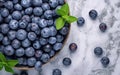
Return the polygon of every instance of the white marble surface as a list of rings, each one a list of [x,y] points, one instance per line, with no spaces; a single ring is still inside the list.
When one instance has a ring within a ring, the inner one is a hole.
[[[120,50],[120,0],[67,0],[70,6],[71,14],[77,17],[79,17],[81,16],[85,18],[85,25],[82,27],[78,27],[76,23],[73,23],[71,28],[69,37],[64,47],[58,55],[50,62],[43,66],[43,70],[42,71],[39,75],[52,75],[52,70],[56,68],[58,68],[62,70],[62,75],[120,75],[120,70],[119,72],[120,66],[120,56],[119,58]],[[103,48],[104,52],[103,56],[108,56],[110,59],[110,63],[108,67],[104,69],[100,62],[101,57],[99,57],[99,58],[94,55],[93,50],[96,46],[99,46]],[[99,15],[97,19],[94,21],[90,19],[88,14],[91,9],[93,9],[97,10]],[[71,43],[73,42],[77,43],[78,47],[78,50],[74,53],[70,53],[69,49],[68,48],[69,44]],[[63,66],[62,61],[62,59],[65,57],[69,57],[72,59],[72,63],[71,66],[67,67]],[[101,22],[105,22],[107,24],[108,28],[106,32],[104,33],[102,33],[99,29],[99,25]],[[36,71],[32,70],[30,70],[29,73],[29,75],[38,75]],[[3,72],[5,71],[1,71],[0,74],[1,75],[8,75],[10,74]]]

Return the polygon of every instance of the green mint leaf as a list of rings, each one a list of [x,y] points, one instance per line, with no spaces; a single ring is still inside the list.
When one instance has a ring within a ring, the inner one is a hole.
[[[14,73],[13,69],[7,65],[4,66],[6,71],[12,73]]]
[[[66,14],[63,10],[59,9],[56,11],[58,15],[64,16]]]
[[[0,70],[2,70],[3,69],[3,65],[0,61]]]
[[[61,17],[63,18],[69,23],[71,23],[77,21],[77,18],[73,16],[68,16],[66,15]]]
[[[8,66],[13,67],[17,64],[18,64],[18,60],[7,60],[7,62]]]
[[[0,59],[2,62],[6,62],[6,59],[4,55],[0,52]]]
[[[56,21],[56,29],[59,30],[64,26],[65,22],[63,18],[59,17]]]
[[[69,6],[67,2],[66,4],[65,4],[61,7],[61,11],[62,9],[65,13],[65,15],[68,15],[69,13]]]

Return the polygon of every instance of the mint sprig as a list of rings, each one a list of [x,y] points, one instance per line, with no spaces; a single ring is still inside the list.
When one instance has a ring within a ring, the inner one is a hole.
[[[0,52],[0,70],[4,69],[2,68],[4,67],[7,72],[14,73],[14,70],[11,68],[15,67],[16,64],[18,64],[18,60],[7,60],[4,55]]]
[[[59,9],[56,10],[58,11],[56,11],[59,16],[60,16],[56,21],[56,29],[59,30],[64,27],[65,23],[68,22],[66,23],[71,23],[77,21],[77,18],[73,16],[70,16],[69,13],[69,5],[67,3],[65,4]]]

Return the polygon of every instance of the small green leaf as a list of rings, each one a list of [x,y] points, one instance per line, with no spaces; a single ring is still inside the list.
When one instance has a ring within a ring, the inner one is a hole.
[[[7,62],[8,66],[13,67],[17,64],[18,64],[18,60],[7,60]]]
[[[6,62],[6,59],[4,55],[0,52],[0,59],[2,62]]]
[[[3,65],[0,61],[0,70],[2,70],[3,66]]]
[[[58,15],[64,16],[65,14],[65,12],[63,10],[59,9],[56,11]]]
[[[65,15],[68,15],[69,13],[69,6],[67,2],[66,4],[65,4],[61,7],[61,11],[62,9],[65,13]]]
[[[13,69],[7,65],[4,66],[6,71],[12,73],[14,73]]]
[[[66,15],[61,17],[63,18],[69,23],[71,23],[77,21],[77,18],[73,16],[68,16]]]
[[[59,30],[64,26],[65,22],[63,18],[59,17],[56,21],[56,29]]]

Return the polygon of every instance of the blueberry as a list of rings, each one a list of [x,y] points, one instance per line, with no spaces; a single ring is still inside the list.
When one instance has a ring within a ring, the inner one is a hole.
[[[104,67],[107,67],[110,62],[109,58],[107,57],[103,57],[101,60],[101,62]]]
[[[49,61],[50,60],[50,56],[48,54],[44,53],[43,55],[42,53],[41,60],[44,64],[45,63]]]
[[[7,3],[6,1],[4,5],[5,7],[6,8],[10,10],[13,9],[13,2],[11,1],[7,1]]]
[[[58,42],[62,42],[64,39],[65,38],[61,35],[56,35],[57,41]]]
[[[35,57],[40,58],[42,56],[43,52],[41,50],[37,50],[35,53]]]
[[[28,47],[25,51],[26,56],[30,57],[34,56],[35,52],[35,51],[33,47]]]
[[[7,34],[9,30],[9,28],[8,24],[1,24],[0,27],[1,31],[3,34]]]
[[[38,36],[42,33],[41,32],[40,28],[37,28],[36,31],[34,31]]]
[[[54,69],[52,73],[52,75],[62,75],[62,73],[60,69]]]
[[[10,43],[10,39],[9,41],[8,37],[5,36],[2,41],[2,44],[5,45],[9,45]]]
[[[2,41],[4,37],[2,33],[0,33],[0,41]]]
[[[3,9],[2,8],[0,12],[2,17],[6,17],[10,14],[9,13],[8,9],[4,8]]]
[[[83,17],[79,17],[77,21],[77,25],[80,26],[84,26],[82,25],[86,22],[85,21]]]
[[[107,28],[107,25],[105,23],[101,23],[99,26],[99,29],[103,32],[105,32]]]
[[[41,45],[44,45],[48,43],[47,39],[43,38],[39,38],[41,39],[39,41]]]
[[[3,20],[3,18],[0,13],[0,24]]]
[[[28,34],[28,38],[30,41],[34,41],[36,39],[37,35],[33,32],[29,32]]]
[[[100,47],[96,47],[94,50],[95,55],[100,56],[103,54],[103,49]]]
[[[33,17],[32,19],[32,23],[34,23],[39,24],[40,18],[38,17]]]
[[[43,9],[40,7],[35,7],[33,10],[33,14],[36,16],[41,16],[43,13]]]
[[[14,9],[18,11],[21,11],[22,10],[22,6],[20,4],[16,4],[15,6],[14,4]]]
[[[43,28],[41,31],[41,36],[46,38],[50,36],[50,29],[46,27],[47,28]]]
[[[42,0],[32,0],[33,7],[34,6],[40,6],[42,4]]]
[[[52,27],[49,27],[50,31],[50,36],[55,36],[57,33],[57,31],[55,27],[54,26],[50,26]]]
[[[26,28],[28,24],[29,23],[25,20],[23,20],[19,21],[19,25],[18,23],[19,28]]]
[[[33,57],[30,58],[29,57],[27,61],[28,65],[29,66],[34,66],[36,62],[36,59]]]
[[[67,27],[63,27],[60,31],[61,34],[63,35],[67,35],[67,34],[69,30],[69,28]]]
[[[98,14],[96,10],[92,9],[91,11],[90,9],[89,15],[91,19],[95,20],[97,18]]]
[[[58,5],[58,0],[50,0],[49,3],[49,5],[53,8],[57,7]]]
[[[31,21],[30,16],[26,15],[25,14],[22,18],[22,20],[27,20],[25,21],[30,22]]]
[[[44,11],[49,10],[50,10],[50,7],[48,3],[43,3],[42,6],[41,6]]]
[[[52,57],[55,55],[55,51],[53,50],[52,49],[49,53],[49,56]]]
[[[25,8],[27,8],[31,6],[31,0],[21,0],[21,5]]]
[[[51,20],[47,20],[47,24],[48,26],[52,26],[54,22],[52,19]]]
[[[50,37],[48,41],[50,44],[55,44],[57,40],[55,37]]]
[[[44,13],[44,17],[47,19],[52,19],[53,15],[53,11],[51,10],[46,10]]]
[[[6,17],[4,21],[7,23],[8,23],[12,20],[12,16],[10,15],[7,17]]]
[[[28,72],[27,71],[23,71],[19,74],[22,75],[28,75]]]
[[[22,41],[22,46],[25,47],[29,47],[31,44],[30,40],[28,39],[26,39]]]
[[[16,31],[14,31],[10,30],[8,33],[8,35],[7,35],[10,40],[12,40],[16,38]]]
[[[69,50],[73,52],[77,50],[77,44],[75,43],[71,43],[69,46]]]
[[[20,48],[16,50],[16,53],[15,51],[16,56],[20,57],[24,55],[24,53],[25,53],[23,48]]]
[[[21,29],[19,29],[16,33],[16,38],[19,40],[24,40],[27,36],[27,32],[25,30]]]
[[[18,27],[18,21],[16,20],[11,20],[9,24],[9,27],[12,29],[17,29]]]
[[[19,20],[23,17],[22,16],[21,12],[18,11],[14,11],[12,14],[13,19],[18,20]]]
[[[52,49],[51,45],[48,44],[44,46],[43,49],[45,52],[50,52]]]
[[[61,6],[62,5],[65,3],[65,0],[58,0],[58,2]]]
[[[24,61],[24,58],[20,57],[22,58],[18,58],[18,64],[22,65]]]
[[[18,0],[12,0],[12,1],[14,4],[18,3]]]
[[[35,23],[31,23],[31,30],[34,31],[38,30],[39,28],[39,26]]]
[[[41,28],[43,28],[47,26],[47,20],[43,19],[40,19],[38,23]]]
[[[72,62],[70,58],[67,57],[63,59],[63,63],[66,67],[67,66],[71,65]]]
[[[33,48],[36,49],[40,49],[41,47],[41,43],[40,45],[39,41],[35,41],[33,44]]]
[[[57,43],[55,45],[54,43],[53,49],[56,51],[60,51],[58,50],[62,49],[63,44],[61,43]]]
[[[12,46],[9,45],[5,47],[4,50],[5,55],[6,55],[10,56],[14,54],[14,48],[13,50]]]
[[[35,65],[35,69],[38,71],[41,71],[42,63],[39,61],[37,61]]]
[[[33,8],[31,7],[25,9],[25,14],[27,15],[31,15],[33,11]]]
[[[15,39],[14,39],[11,44],[13,48],[17,49],[21,46],[21,42],[19,40]]]

